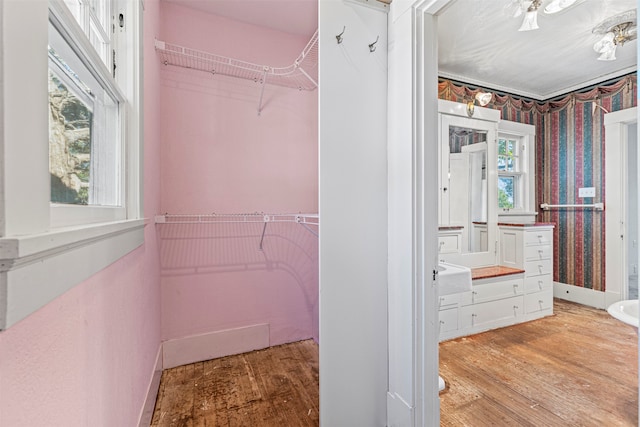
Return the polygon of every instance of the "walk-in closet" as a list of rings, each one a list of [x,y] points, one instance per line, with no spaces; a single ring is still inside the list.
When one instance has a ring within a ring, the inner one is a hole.
[[[318,245],[318,43],[317,26],[293,34],[225,16],[219,4],[162,0],[161,21],[154,52],[160,72],[161,155],[161,214],[154,217],[158,237],[162,311],[163,371],[176,367],[299,341],[314,341],[316,361],[319,336]],[[318,420],[317,401],[308,418]],[[216,376],[217,385],[228,380]],[[317,400],[317,366],[314,392]]]

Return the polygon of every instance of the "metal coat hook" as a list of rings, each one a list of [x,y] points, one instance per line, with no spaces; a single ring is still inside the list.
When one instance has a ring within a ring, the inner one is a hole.
[[[379,39],[379,36],[377,36],[376,41],[368,45],[369,47],[370,52],[374,52],[376,49],[376,45]]]
[[[339,34],[335,36],[338,44],[341,44],[343,40],[343,37],[342,37],[346,29],[346,26],[343,26],[343,31]]]

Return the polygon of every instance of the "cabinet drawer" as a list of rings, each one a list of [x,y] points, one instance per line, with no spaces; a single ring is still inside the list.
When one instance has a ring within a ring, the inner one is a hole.
[[[453,308],[451,309],[443,310],[439,311],[439,333],[441,334],[447,332],[454,331],[458,329],[458,308]]]
[[[539,260],[535,261],[526,261],[524,266],[525,272],[525,278],[530,277],[542,275],[551,274],[552,272],[552,260]]]
[[[543,291],[544,290],[552,289],[553,285],[552,276],[549,274],[545,275],[542,275],[530,277],[525,278],[524,283],[525,294]]]
[[[448,235],[439,235],[439,253],[443,254],[450,253],[461,253],[461,234],[450,234]]]
[[[524,240],[525,246],[540,245],[551,245],[553,237],[552,230],[532,230],[524,232]]]
[[[459,305],[466,305],[471,304],[472,300],[472,292],[461,292],[452,294],[440,296],[439,299],[439,309],[444,309],[458,306]]]
[[[553,309],[553,289],[547,289],[545,290],[527,295],[524,297],[525,307],[525,313],[529,314],[532,313],[551,310]]]
[[[524,254],[524,261],[530,261],[547,259],[551,259],[552,253],[552,249],[551,245],[539,245],[535,246],[529,246],[525,247]]]
[[[489,301],[521,295],[523,294],[523,278],[518,278],[516,279],[509,279],[497,282],[474,285],[472,291],[472,300],[474,304]]]
[[[492,327],[497,327],[515,323],[515,321],[520,319],[524,314],[524,303],[523,296],[518,296],[500,300],[471,305],[460,308],[460,319],[459,328],[466,328],[484,329]]]

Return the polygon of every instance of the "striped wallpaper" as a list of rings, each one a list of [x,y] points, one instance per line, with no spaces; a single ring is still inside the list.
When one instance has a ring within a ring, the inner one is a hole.
[[[605,84],[569,94],[559,99],[540,102],[494,92],[494,98],[488,107],[501,110],[502,119],[536,125],[536,206],[543,202],[551,204],[571,204],[604,202],[605,165],[603,109],[594,107],[594,102],[610,112],[637,106],[637,77],[634,73]],[[564,210],[539,211],[538,220],[555,223],[554,240],[554,281],[601,291],[605,291],[605,219],[606,211]],[[439,86],[439,98],[458,102],[468,102],[477,92],[486,90],[473,86],[441,79]],[[595,199],[578,199],[579,187],[596,187]]]

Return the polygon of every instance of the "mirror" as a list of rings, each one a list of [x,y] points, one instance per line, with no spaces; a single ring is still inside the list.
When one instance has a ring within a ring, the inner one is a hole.
[[[467,116],[464,104],[440,101],[441,108],[440,121],[440,171],[439,175],[440,197],[439,215],[440,237],[440,255],[443,260],[468,266],[491,265],[495,263],[495,242],[497,234],[497,168],[496,157],[496,146],[497,124],[499,117],[498,111],[476,107],[473,119]],[[457,115],[458,110],[464,111]]]
[[[449,167],[448,174],[450,195],[451,193],[449,223],[463,226],[463,238],[461,248],[462,253],[487,251],[487,188],[487,131],[454,126],[449,126]]]

